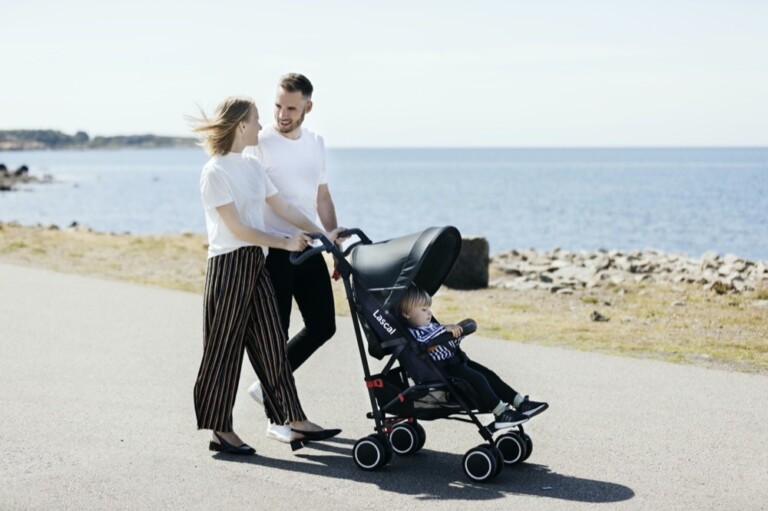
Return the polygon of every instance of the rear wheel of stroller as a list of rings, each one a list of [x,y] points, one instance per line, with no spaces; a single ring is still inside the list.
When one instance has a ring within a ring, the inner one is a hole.
[[[385,442],[380,439],[378,435],[374,434],[357,440],[353,448],[353,458],[358,467],[368,471],[375,470],[386,464],[391,455],[387,448]]]
[[[463,457],[462,465],[465,473],[470,480],[477,482],[485,482],[496,476],[498,472],[498,467],[497,458],[486,444],[470,449]]]
[[[531,438],[527,433],[526,435],[524,432],[522,436],[525,442],[526,448],[526,453],[524,457],[523,456],[523,461],[527,460],[531,455],[533,448],[533,443]]]
[[[410,455],[418,450],[419,438],[417,428],[409,422],[400,422],[393,427],[389,437],[390,445],[395,453],[402,456]]]
[[[525,460],[527,456],[526,441],[517,433],[506,433],[496,439],[496,445],[502,454],[504,465],[514,465],[520,463]]]
[[[418,434],[418,440],[417,451],[422,449],[424,447],[426,440],[426,432],[423,426],[419,422],[414,422],[414,425]]]

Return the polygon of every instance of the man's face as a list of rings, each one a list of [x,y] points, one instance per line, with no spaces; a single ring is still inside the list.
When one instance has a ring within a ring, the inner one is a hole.
[[[304,97],[300,91],[288,92],[281,87],[278,89],[275,104],[275,120],[278,131],[283,134],[289,134],[299,129],[304,119],[306,113],[310,112],[312,107],[312,102]]]

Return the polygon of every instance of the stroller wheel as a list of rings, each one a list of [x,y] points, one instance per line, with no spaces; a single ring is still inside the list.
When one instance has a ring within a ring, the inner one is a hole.
[[[462,463],[464,471],[469,479],[476,482],[485,482],[491,479],[497,475],[498,465],[496,457],[486,445],[482,445],[471,449],[464,455]]]
[[[370,471],[375,470],[386,464],[392,456],[384,442],[375,434],[357,440],[353,448],[353,458],[358,467],[364,470]]]
[[[496,459],[497,463],[496,475],[499,475],[502,471],[504,464],[503,454],[501,452],[498,447],[485,444],[486,449],[494,455]]]
[[[520,463],[526,459],[527,450],[525,441],[518,433],[506,433],[496,439],[496,445],[502,454],[505,465],[514,465]]]
[[[409,455],[415,452],[419,449],[419,435],[416,427],[407,422],[400,422],[393,427],[389,437],[390,444],[394,452],[399,455],[404,456]]]
[[[531,437],[527,434],[523,433],[522,436],[525,442],[526,448],[526,453],[524,457],[523,456],[523,461],[527,460],[531,455],[533,448],[533,443]]]
[[[426,432],[423,426],[419,422],[414,422],[413,425],[415,426],[418,436],[417,451],[422,449],[424,447],[426,440]]]

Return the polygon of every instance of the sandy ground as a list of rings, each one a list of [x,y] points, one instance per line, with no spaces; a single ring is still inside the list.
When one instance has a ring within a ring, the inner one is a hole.
[[[265,414],[244,393],[254,374],[245,366],[234,421],[241,436],[257,449],[257,455],[243,460],[207,451],[208,433],[195,430],[192,389],[201,353],[201,295],[0,263],[0,350],[1,411],[0,509],[292,509],[341,510],[389,508],[418,510],[499,509],[549,510],[554,509],[768,509],[768,377],[471,336],[465,342],[472,357],[493,367],[517,389],[549,402],[552,407],[526,427],[534,442],[534,454],[523,466],[507,468],[488,485],[469,484],[459,467],[464,452],[481,442],[473,426],[446,420],[426,422],[426,448],[412,457],[396,457],[380,472],[359,471],[350,458],[351,444],[370,432],[362,372],[349,316],[338,318],[339,333],[297,372],[297,383],[304,405],[312,420],[344,430],[338,439],[292,453],[287,446],[264,438]]]

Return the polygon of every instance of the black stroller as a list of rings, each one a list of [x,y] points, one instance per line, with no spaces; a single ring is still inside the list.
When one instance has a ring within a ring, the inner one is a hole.
[[[397,305],[408,287],[414,283],[432,296],[440,288],[458,256],[461,246],[461,235],[455,227],[433,227],[422,232],[373,244],[360,229],[350,229],[346,234],[360,238],[343,252],[322,235],[312,234],[313,238],[321,240],[322,244],[291,256],[293,264],[299,264],[312,255],[324,251],[332,252],[336,259],[336,269],[343,280],[353,322],[372,410],[367,416],[374,420],[376,432],[357,441],[353,449],[353,460],[363,470],[375,470],[389,463],[394,452],[403,457],[417,452],[425,445],[426,433],[420,422],[446,418],[475,424],[485,442],[467,451],[462,460],[463,470],[470,480],[480,482],[488,481],[499,474],[504,465],[513,465],[523,462],[531,455],[533,443],[520,424],[494,439],[494,428],[481,423],[475,414],[491,412],[478,407],[478,400],[472,388],[459,379],[449,377],[431,358],[423,345],[413,339],[397,315]],[[380,360],[389,357],[383,369],[378,374],[371,374],[363,340],[363,332],[367,340],[368,354]],[[461,324],[465,335],[473,333],[477,328],[473,321],[467,320]],[[410,385],[409,377],[416,383]]]

